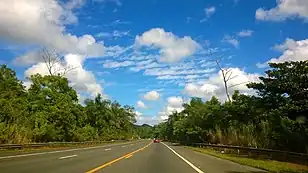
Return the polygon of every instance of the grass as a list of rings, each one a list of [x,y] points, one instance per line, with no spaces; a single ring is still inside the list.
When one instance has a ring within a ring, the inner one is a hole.
[[[277,161],[271,160],[262,160],[244,157],[240,157],[235,155],[227,154],[223,154],[211,149],[204,148],[188,147],[189,148],[193,150],[220,158],[232,161],[240,164],[249,166],[265,170],[270,172],[277,173],[308,173],[308,166],[301,165],[290,163]]]
[[[121,143],[124,141],[117,141],[111,142],[108,141],[103,143],[97,144],[82,144],[60,145],[48,146],[38,147],[34,147],[18,149],[0,149],[0,156],[4,155],[20,153],[28,153],[40,151],[51,151],[55,150],[70,149],[78,148],[89,147],[102,145],[113,144]]]

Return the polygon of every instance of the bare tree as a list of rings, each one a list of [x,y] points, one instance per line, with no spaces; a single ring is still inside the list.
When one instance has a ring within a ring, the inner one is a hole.
[[[224,68],[222,67],[220,62],[221,60],[221,58],[215,60],[217,66],[222,75],[223,80],[224,84],[225,93],[227,98],[229,102],[232,102],[229,92],[229,88],[239,85],[241,84],[231,85],[233,86],[228,86],[228,82],[231,80],[232,80],[239,76],[237,75],[233,75],[232,68]],[[213,55],[211,51],[209,52],[210,56],[214,56]]]
[[[228,101],[230,102],[232,101],[229,94],[228,89],[229,89],[228,85],[228,81],[229,81],[237,77],[237,75],[233,76],[232,77],[232,73],[233,73],[231,68],[222,68],[220,64],[220,62],[221,61],[217,60],[215,61],[222,75],[224,84],[225,91]]]
[[[64,60],[57,54],[55,50],[49,51],[47,48],[43,48],[42,50],[42,54],[41,56],[45,63],[49,73],[49,75],[60,75],[61,77],[65,76],[68,72],[73,70],[77,68],[77,67],[70,66],[64,62]]]

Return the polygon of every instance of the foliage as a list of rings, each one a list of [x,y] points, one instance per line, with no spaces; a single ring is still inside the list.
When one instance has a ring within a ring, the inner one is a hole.
[[[139,125],[135,125],[135,130],[136,134],[138,137],[139,138],[143,139],[152,138],[153,136],[153,127],[149,125],[145,124],[144,124],[140,126]]]
[[[171,141],[194,142],[204,142],[222,144],[238,145],[243,146],[269,148],[293,151],[298,152],[308,152],[308,123],[307,119],[308,103],[308,61],[301,61],[299,62],[288,62],[277,64],[273,63],[269,64],[271,68],[265,72],[266,76],[262,76],[259,83],[250,83],[246,86],[256,91],[257,95],[253,96],[241,94],[236,90],[232,96],[232,102],[228,101],[221,103],[215,96],[211,100],[205,101],[199,98],[192,98],[190,102],[183,105],[184,109],[181,113],[173,112],[166,121],[154,127],[156,133],[163,138]]]
[[[83,105],[79,104],[76,91],[70,86],[68,80],[59,75],[52,75],[42,76],[38,74],[34,75],[29,78],[32,82],[30,87],[27,91],[23,86],[22,82],[17,79],[15,72],[3,64],[0,68],[0,143],[14,143],[37,142],[62,141],[86,141],[101,140],[124,139],[130,139],[134,137],[136,133],[134,128],[135,118],[134,108],[129,106],[122,106],[116,101],[112,102],[108,100],[103,99],[101,95],[97,95],[94,100],[87,99]]]
[[[223,154],[218,152],[214,150],[204,148],[200,148],[188,147],[196,151],[210,155],[220,158],[228,160],[245,165],[246,165],[264,170],[275,173],[307,173],[308,171],[308,167],[306,166],[295,164],[288,163],[279,161],[270,160],[266,160],[256,159],[238,156],[230,154]]]

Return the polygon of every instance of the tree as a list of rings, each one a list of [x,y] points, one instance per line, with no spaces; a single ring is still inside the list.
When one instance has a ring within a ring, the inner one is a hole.
[[[26,120],[28,116],[27,111],[26,113],[27,108],[26,93],[21,81],[18,80],[14,71],[5,65],[1,65],[0,68],[0,143],[24,142],[24,137],[21,136],[25,135],[25,129],[22,127]]]
[[[75,67],[71,66],[66,63],[65,62],[62,57],[53,51],[49,51],[47,48],[43,48],[41,52],[41,56],[44,62],[49,73],[49,75],[53,76],[54,75],[59,75],[62,77],[64,77],[68,72],[73,70],[77,68],[78,67]]]
[[[301,112],[308,109],[308,61],[299,61],[297,62],[271,63],[268,64],[272,69],[265,72],[267,76],[265,77],[259,77],[262,82],[258,83],[252,83],[248,84],[248,87],[257,90],[258,95],[262,98],[265,107],[269,109],[277,109],[281,114],[286,116],[294,120],[299,116],[308,116]]]
[[[242,94],[236,90],[232,96],[232,102],[220,103],[218,99],[214,97],[206,102],[199,98],[192,98],[190,102],[183,105],[184,109],[182,112],[170,114],[168,120],[156,126],[160,135],[169,140],[174,140],[191,143],[192,142],[204,142],[255,147],[269,148],[299,152],[304,152],[308,151],[308,125],[307,121],[308,81],[308,61],[303,61],[299,62],[287,62],[278,64],[274,63],[270,64],[271,69],[265,72],[267,76],[260,77],[261,82],[248,84],[248,87],[254,89],[258,95],[248,95]],[[230,72],[225,79],[229,78]]]
[[[76,107],[78,103],[77,92],[70,87],[67,79],[60,76],[42,76],[38,74],[30,77],[33,84],[30,87],[28,91],[29,93],[29,109],[32,116],[35,140],[42,141],[53,141],[51,140],[70,141],[73,137],[77,122],[75,116],[72,112]]]

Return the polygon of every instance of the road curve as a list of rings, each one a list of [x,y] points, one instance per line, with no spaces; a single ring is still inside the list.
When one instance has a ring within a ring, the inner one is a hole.
[[[153,143],[149,140],[142,140],[129,143],[115,144],[89,148],[72,150],[62,150],[55,152],[46,152],[42,154],[32,153],[29,155],[24,154],[24,156],[4,156],[0,157],[0,172],[11,173],[37,173],[92,173],[96,172],[109,173],[190,173],[253,173],[262,172],[261,170],[241,165],[228,161],[216,158],[190,150],[181,146],[174,146],[169,143]]]

